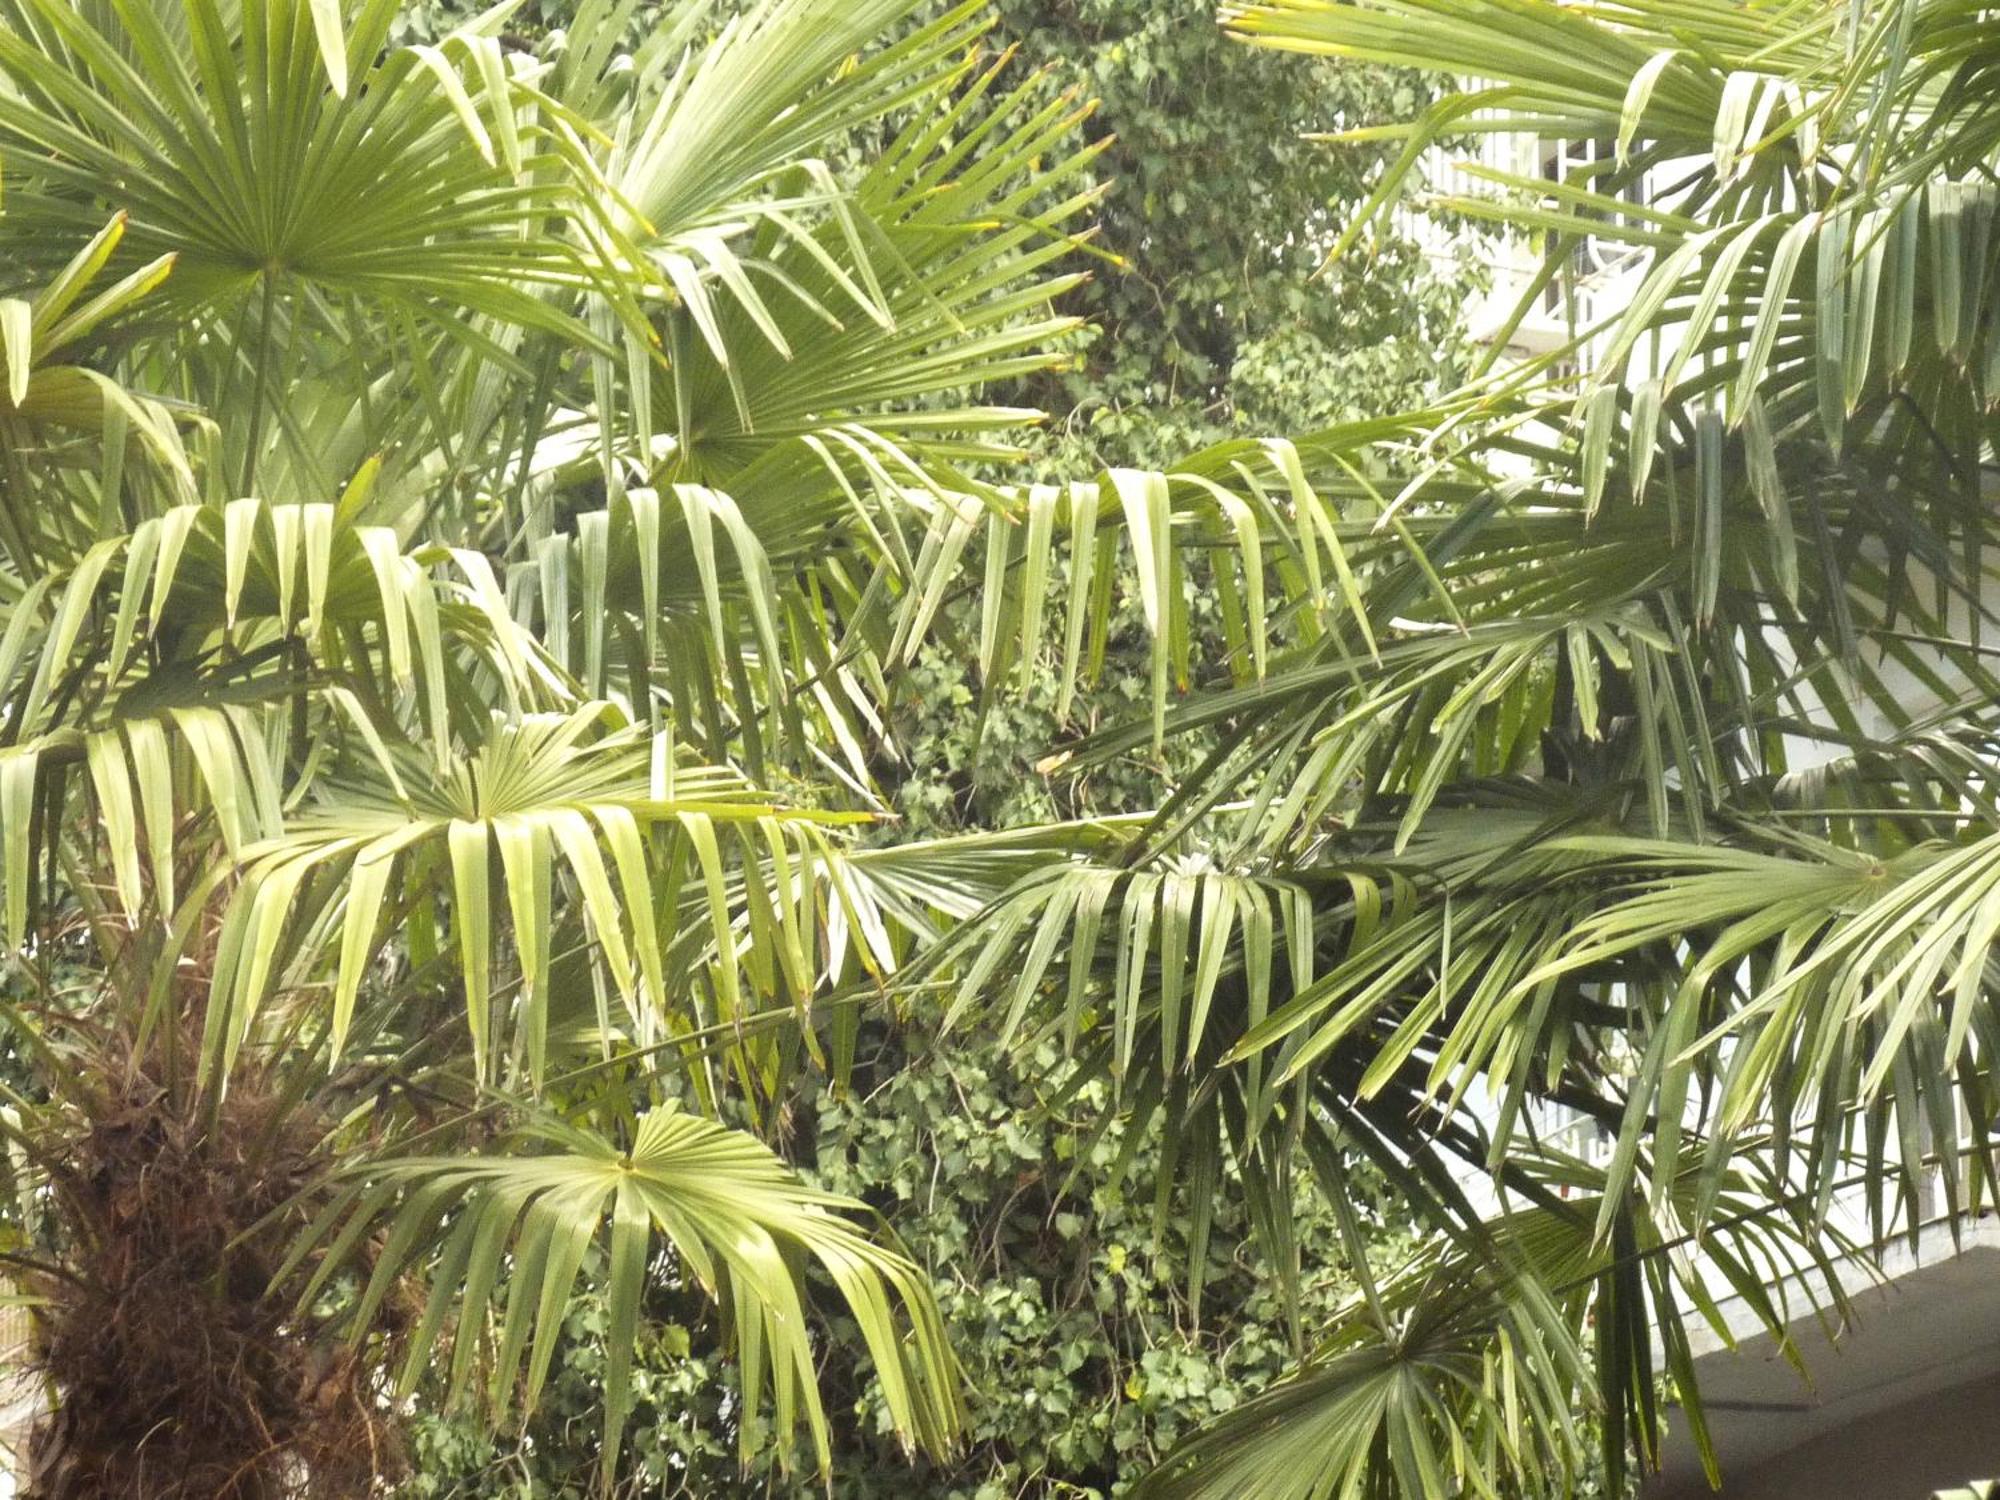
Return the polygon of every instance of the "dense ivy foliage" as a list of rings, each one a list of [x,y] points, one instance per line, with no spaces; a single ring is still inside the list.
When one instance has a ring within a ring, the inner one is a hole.
[[[1384,149],[1308,138],[1351,126],[1409,117],[1431,93],[1417,72],[1257,54],[1221,32],[1210,0],[999,0],[1006,30],[1028,58],[1100,105],[1092,132],[1114,138],[1101,166],[1112,186],[1101,207],[1102,245],[1121,261],[1071,295],[1072,308],[1091,321],[1079,366],[1033,392],[1036,405],[1066,417],[1053,450],[1072,473],[1084,461],[1153,464],[1232,434],[1302,433],[1336,421],[1404,409],[1449,380],[1458,350],[1455,319],[1465,279],[1458,269],[1434,267],[1414,240],[1384,235],[1369,253],[1324,269],[1325,249],[1363,198]]]

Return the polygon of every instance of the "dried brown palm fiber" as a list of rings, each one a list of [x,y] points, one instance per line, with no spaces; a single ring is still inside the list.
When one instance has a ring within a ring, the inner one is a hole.
[[[47,1280],[42,1359],[59,1401],[31,1442],[30,1500],[350,1500],[376,1493],[399,1466],[393,1419],[376,1398],[375,1370],[329,1332],[295,1320],[289,1294],[273,1294],[268,1283],[305,1208],[294,1200],[323,1170],[324,1121],[277,1090],[254,1063],[237,1068],[219,1105],[158,1054],[137,1058],[114,1041],[99,1041],[92,1106],[71,1114],[56,1182],[65,1275]]]

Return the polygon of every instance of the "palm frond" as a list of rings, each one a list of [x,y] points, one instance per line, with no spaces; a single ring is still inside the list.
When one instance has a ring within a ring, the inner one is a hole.
[[[401,1375],[406,1390],[430,1369],[438,1335],[451,1328],[450,1399],[458,1401],[482,1373],[494,1409],[530,1411],[544,1387],[568,1306],[584,1273],[602,1282],[608,1327],[603,1464],[609,1482],[632,1401],[632,1352],[640,1335],[642,1286],[665,1259],[672,1276],[695,1282],[720,1303],[731,1329],[744,1403],[741,1440],[746,1457],[764,1446],[768,1410],[782,1439],[803,1419],[823,1469],[830,1461],[827,1419],[819,1400],[804,1267],[811,1263],[832,1283],[860,1331],[895,1424],[933,1454],[948,1453],[962,1422],[955,1367],[922,1272],[904,1256],[853,1222],[860,1205],[808,1187],[755,1138],[670,1107],[640,1115],[625,1146],[572,1124],[545,1121],[519,1132],[520,1151],[510,1155],[391,1158],[365,1165],[295,1246],[294,1258],[319,1255],[304,1298],[350,1267],[359,1244],[372,1233],[384,1234],[353,1316],[361,1333],[399,1276],[422,1265],[432,1288]],[[428,1250],[440,1234],[444,1243],[433,1265]]]

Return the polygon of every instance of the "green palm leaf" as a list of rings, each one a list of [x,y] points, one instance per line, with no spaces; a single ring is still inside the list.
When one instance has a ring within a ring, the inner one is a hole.
[[[803,1418],[823,1468],[829,1461],[827,1422],[819,1401],[803,1270],[811,1262],[831,1281],[861,1333],[894,1422],[932,1453],[948,1452],[961,1420],[954,1367],[922,1273],[899,1253],[866,1235],[844,1214],[859,1206],[808,1187],[755,1139],[670,1107],[640,1115],[628,1149],[569,1124],[543,1123],[521,1132],[525,1154],[483,1159],[460,1156],[394,1159],[368,1164],[294,1249],[303,1258],[333,1236],[302,1296],[307,1299],[345,1266],[362,1238],[378,1228],[386,1234],[354,1317],[361,1330],[397,1278],[442,1234],[429,1300],[403,1372],[406,1390],[426,1371],[440,1330],[452,1326],[451,1385],[455,1401],[485,1364],[494,1406],[532,1408],[546,1380],[567,1307],[587,1263],[603,1284],[608,1318],[604,1461],[608,1483],[631,1404],[631,1354],[640,1332],[642,1283],[664,1248],[677,1274],[695,1280],[720,1302],[732,1331],[746,1405],[740,1433],[746,1457],[765,1442],[764,1412],[772,1411],[781,1437]]]

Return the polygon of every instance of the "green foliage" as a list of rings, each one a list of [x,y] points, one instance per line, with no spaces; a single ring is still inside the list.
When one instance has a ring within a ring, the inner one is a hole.
[[[1256,0],[1227,10],[1234,35],[1294,56],[1257,62],[1160,7],[1010,5],[1013,35],[1105,104],[1106,250],[1136,267],[1049,294],[1095,313],[1104,333],[1068,337],[1069,368],[1008,375],[1061,419],[1036,456],[1051,476],[1267,422],[1325,426],[1294,444],[1218,446],[1155,478],[1113,472],[1099,488],[1007,494],[984,528],[954,521],[933,555],[972,559],[981,583],[925,574],[937,635],[916,704],[889,699],[920,744],[878,759],[913,828],[989,854],[1003,847],[979,820],[1043,813],[1024,782],[1078,664],[1066,648],[1056,703],[1007,705],[1010,650],[1044,651],[1049,579],[1084,592],[1043,543],[1118,510],[1138,593],[1143,694],[1109,646],[1131,600],[1098,591],[1077,717],[1097,726],[1060,765],[1106,779],[1062,811],[1148,800],[1123,776],[1149,766],[1169,797],[1156,817],[1070,826],[1042,860],[988,863],[943,933],[902,975],[905,1008],[1026,1043],[1061,1038],[1143,1144],[1168,1202],[1205,1210],[1225,1180],[1266,1230],[1292,1224],[1299,1162],[1316,1176],[1359,1293],[1323,1315],[1291,1376],[1211,1416],[1138,1485],[1146,1500],[1401,1500],[1623,1491],[1659,1455],[1669,1394],[1698,1449],[1707,1445],[1689,1325],[1725,1329],[1714,1295],[1724,1286],[1780,1338],[1797,1312],[1766,1289],[1786,1279],[1842,1309],[1831,1201],[1858,1189],[1874,1241],[1915,1227],[1932,1180],[1953,1212],[1992,1193],[2000,1019],[2000,820],[1990,644],[2000,269],[2000,45],[1981,0],[1876,0],[1854,5],[1645,0],[1599,9],[1546,0]],[[1467,128],[1518,128],[1580,149],[1564,182],[1487,171],[1450,210],[1511,225],[1545,250],[1540,292],[1564,288],[1586,239],[1626,245],[1632,275],[1563,346],[1378,423],[1444,373],[1395,211],[1431,152]],[[1364,1161],[1430,1231],[1410,1261],[1374,1276],[1354,1185]],[[1348,132],[1296,198],[1299,125]],[[1579,1157],[1542,1131],[1555,1111],[1589,1119],[1610,1146]],[[922,1138],[979,1176],[969,1139],[919,1126]],[[871,843],[885,876],[941,845]],[[1094,1225],[1086,1251],[1092,1307],[1113,1246]],[[1013,1159],[1011,1112],[987,1130],[988,1163]],[[1301,277],[1337,238],[1332,297]],[[1412,78],[1356,64],[1462,79],[1433,104]],[[1006,1281],[975,1321],[1004,1345]],[[1503,1191],[1497,1213],[1462,1191],[1482,1171]]]
[[[978,637],[979,600],[967,597],[947,605],[938,638],[919,652],[895,707],[897,737],[905,758],[883,772],[901,822],[884,831],[891,838],[915,837],[961,829],[1006,829],[1052,820],[1139,813],[1197,764],[1207,747],[1198,736],[1184,736],[1157,748],[1145,747],[1070,775],[1049,762],[1065,742],[1145,712],[1150,688],[1149,645],[1136,586],[1125,576],[1116,583],[1107,622],[1103,665],[1080,690],[1065,696],[1059,673],[1047,662],[996,689],[982,683],[971,644]],[[1223,650],[1218,605],[1212,592],[1190,577],[1181,590],[1191,629],[1206,651]],[[1066,588],[1071,568],[1059,568],[1053,587]]]
[[[1969,1117],[1952,1206],[1991,1191],[2000,873],[1992,666],[1974,617],[1999,531],[1979,482],[1994,449],[1996,48],[1976,0],[1896,0],[1816,14],[1734,1],[1273,0],[1230,11],[1234,28],[1291,49],[1501,80],[1423,113],[1418,151],[1492,105],[1613,151],[1574,181],[1483,206],[1549,237],[1552,276],[1586,233],[1619,232],[1652,257],[1599,336],[1420,408],[1128,469],[1105,457],[1408,401],[1439,377],[1434,297],[1393,235],[1397,167],[1359,218],[1353,175],[1294,191],[1230,131],[1367,122],[1408,78],[1259,72],[1214,39],[1085,6],[1014,14],[1024,40],[1079,26],[1125,144],[1081,141],[1082,106],[984,64],[981,6],[929,17],[918,0],[765,0],[747,12],[584,0],[569,32],[392,46],[393,2],[0,0],[8,190],[0,215],[0,917],[33,982],[0,1015],[21,1045],[20,1138],[59,1346],[61,1500],[138,1497],[207,1500],[194,1461],[345,1498],[391,1375],[479,1391],[504,1453],[449,1420],[419,1424],[432,1492],[489,1484],[797,1494],[797,1458],[851,1493],[1119,1486],[1158,1500],[1614,1493],[1659,1453],[1664,1388],[1703,1437],[1688,1328],[1721,1282],[1780,1330],[1770,1276],[1838,1289],[1825,1201],[1854,1173],[1884,1234]],[[78,1146],[144,1185],[164,1138],[222,1216],[150,1344],[197,1365],[193,1385],[129,1378],[69,1263],[88,1253],[144,1278],[157,1251]],[[203,1309],[285,1338],[326,1381],[201,1365]],[[1109,230],[1140,271],[1080,286],[1074,253],[1112,151],[1132,151]],[[1627,203],[1648,166],[1694,158],[1672,208]],[[1071,300],[1095,297],[1110,339],[1075,370]],[[1543,1135],[1558,1108],[1614,1138],[1585,1158]],[[1422,1217],[1414,1255],[1383,1257],[1384,1204]],[[1298,281],[1347,218],[1334,298]],[[1023,448],[1022,390],[1072,418]],[[1024,453],[1065,482],[1016,488],[995,477]]]
[[[1261,57],[1225,36],[1210,0],[996,0],[1005,33],[1058,84],[1100,102],[1088,130],[1112,141],[1100,168],[1112,186],[1099,211],[1101,248],[1119,259],[1068,298],[1067,306],[1089,320],[1075,369],[1042,377],[1032,387],[1033,402],[1056,415],[1055,467],[1071,472],[1103,462],[1153,464],[1232,434],[1306,433],[1341,421],[1419,406],[1461,369],[1456,314],[1468,276],[1465,267],[1433,266],[1411,238],[1384,232],[1366,255],[1325,266],[1326,252],[1368,190],[1386,148],[1307,139],[1310,134],[1407,117],[1430,101],[1434,86],[1413,69]]]
[[[190,1242],[236,1248],[125,1345],[99,1340],[84,1275],[51,1283],[58,1410],[49,1496],[212,1496],[215,1482],[349,1494],[348,1469],[386,1463],[388,1409],[350,1396],[448,1340],[460,1386],[480,1389],[493,1420],[535,1401],[582,1274],[601,1289],[608,1350],[593,1424],[604,1465],[615,1464],[645,1283],[671,1260],[719,1304],[751,1448],[762,1402],[810,1462],[831,1460],[799,1281],[812,1261],[884,1358],[885,1408],[910,1444],[949,1450],[962,1412],[927,1286],[857,1203],[810,1191],[750,1131],[777,1129],[801,1068],[826,1066],[812,1004],[852,1005],[1015,868],[936,849],[883,858],[854,835],[885,804],[866,767],[886,702],[984,504],[1003,520],[1014,502],[961,477],[1022,414],[974,402],[976,387],[1046,365],[1089,150],[1063,150],[1074,116],[980,71],[976,6],[920,17],[914,0],[767,0],[720,27],[708,7],[583,0],[575,33],[532,52],[481,20],[429,47],[398,46],[392,0],[112,5],[0,0],[0,141],[8,171],[0,247],[0,917],[35,981],[4,1022],[36,1045],[16,1107],[50,1262],[99,1254],[143,1282],[156,1242],[71,1159],[86,1146],[143,1184],[151,1148],[228,1182]],[[206,1316],[282,1331],[334,1373],[300,1397],[294,1372],[237,1379],[228,1344],[178,1327]],[[101,1133],[98,1078],[131,1079],[141,1128]],[[434,1292],[412,1330],[399,1296],[428,1281]],[[128,1347],[161,1355],[133,1379],[112,1371]],[[83,982],[61,982],[72,945],[86,953]]]
[[[1133,1136],[1100,1081],[1068,1093],[1074,1071],[1052,1044],[996,1062],[988,1044],[927,1047],[913,1056],[878,1060],[879,1084],[822,1106],[817,1123],[818,1176],[839,1190],[884,1206],[940,1279],[940,1302],[977,1398],[968,1459],[933,1482],[942,1500],[988,1500],[1004,1494],[1112,1494],[1153,1463],[1192,1425],[1238,1404],[1274,1377],[1292,1355],[1283,1304],[1268,1266],[1243,1249],[1251,1231],[1239,1192],[1218,1187],[1212,1236],[1204,1246],[1201,1305],[1190,1304],[1190,1204],[1163,1176],[1158,1129]],[[1329,1214],[1303,1182],[1291,1204],[1312,1277],[1303,1305],[1308,1324],[1345,1299],[1354,1282],[1339,1260]],[[1381,1232],[1376,1253],[1393,1259],[1404,1242],[1393,1211],[1376,1199],[1366,1211]],[[855,1496],[892,1493],[897,1476],[878,1459],[878,1476]]]
[[[1182,1193],[1170,1191],[1162,1213],[1158,1127],[1133,1140],[1100,1082],[1065,1090],[1075,1070],[1052,1045],[1021,1055],[997,1054],[989,1040],[928,1047],[914,1056],[887,1034],[857,1070],[854,1090],[807,1104],[794,1124],[814,1182],[881,1209],[931,1275],[949,1339],[964,1365],[970,1400],[966,1451],[952,1463],[912,1466],[895,1438],[872,1367],[839,1354],[849,1338],[833,1339],[824,1380],[853,1396],[852,1418],[842,1425],[832,1493],[839,1500],[918,1494],[929,1500],[1001,1500],[1026,1495],[1080,1499],[1119,1494],[1196,1425],[1253,1397],[1285,1369],[1296,1353],[1270,1268],[1242,1248],[1251,1233],[1239,1193],[1220,1187],[1199,1310],[1190,1303],[1189,1209]],[[738,1478],[723,1360],[669,1297],[654,1293],[634,1384],[636,1405],[621,1474],[632,1493],[806,1497],[818,1488],[779,1475],[769,1454]],[[412,1497],[584,1496],[598,1459],[592,1422],[605,1352],[602,1312],[586,1303],[572,1309],[557,1371],[523,1445],[463,1422],[428,1420],[418,1429],[419,1477],[405,1488]],[[1329,1210],[1302,1181],[1291,1202],[1307,1275],[1302,1305],[1308,1327],[1328,1318],[1353,1289]],[[1408,1254],[1408,1230],[1377,1184],[1362,1206],[1382,1268]]]
[[[1331,120],[1376,120],[1422,104],[1430,88],[1408,70],[1318,67],[1257,57],[1226,40],[1203,1],[1153,7],[1099,0],[1084,5],[998,4],[999,36],[1048,72],[1039,94],[1069,90],[1098,102],[1087,133],[1102,146],[1099,244],[1113,257],[1061,302],[1093,325],[1068,337],[1076,367],[1019,381],[1004,398],[1045,407],[1057,418],[1033,444],[1036,471],[1068,476],[1107,463],[1152,463],[1234,434],[1296,430],[1413,405],[1452,377],[1463,269],[1433,267],[1408,240],[1385,236],[1373,256],[1309,281],[1383,151],[1300,140]],[[939,1305],[971,1385],[968,1457],[917,1476],[883,1429],[872,1385],[857,1391],[859,1417],[836,1434],[836,1494],[955,1497],[1108,1494],[1143,1473],[1190,1425],[1261,1390],[1289,1360],[1282,1288],[1260,1266],[1243,1203],[1225,1206],[1212,1230],[1201,1327],[1187,1306],[1189,1213],[1156,1120],[1129,1142],[1116,1116],[1084,1162],[1084,1198],[1057,1203],[1045,1178],[1077,1143],[1040,1115],[1037,1091],[1055,1057],[1044,1044],[1025,1076],[988,1039],[912,1054],[861,1095],[825,1097],[808,1084],[789,1104],[798,1140],[817,1143],[817,1181],[878,1207],[935,1279]],[[1148,713],[1154,648],[1133,575],[1118,572],[1094,676],[1070,689],[1053,657],[995,679],[979,670],[982,600],[976,581],[954,592],[894,687],[885,754],[870,767],[898,816],[871,841],[892,842],[1145,810],[1190,775],[1214,743],[1192,733],[1058,775],[1049,757],[1074,739]],[[561,1494],[585,1482],[604,1346],[587,1306],[572,1322],[525,1449],[448,1418],[424,1423],[414,1494]],[[734,1411],[720,1396],[725,1357],[698,1334],[642,1344],[624,1472],[637,1492],[670,1481],[703,1495],[733,1486]],[[1299,1251],[1314,1282],[1303,1311],[1322,1318],[1351,1290],[1327,1211],[1302,1187],[1294,1194]],[[1196,661],[1220,660],[1229,650],[1211,568],[1196,557],[1178,583]],[[409,35],[433,35],[468,8],[435,0],[404,11]],[[531,0],[508,23],[531,35],[567,24],[566,3]],[[1088,1118],[1116,1108],[1108,1090],[1092,1083],[1066,1112]],[[969,582],[985,574],[987,540],[974,538],[961,571]],[[1074,562],[1061,556],[1051,569],[1051,598],[1071,592]],[[1129,1147],[1124,1186],[1091,1185]],[[1384,1255],[1400,1243],[1401,1226],[1370,1229]],[[757,1492],[790,1493],[792,1484],[764,1472]],[[1152,1198],[1169,1194],[1157,1247]],[[918,1194],[908,1177],[921,1169],[939,1184]]]
[[[1090,280],[1066,295],[1062,310],[1086,321],[1068,342],[1074,363],[1023,383],[1014,396],[1051,417],[1039,454],[1048,473],[1072,476],[1108,464],[1160,465],[1228,436],[1306,433],[1342,421],[1412,409],[1453,383],[1466,367],[1457,316],[1478,271],[1472,261],[1438,261],[1409,235],[1387,229],[1371,237],[1368,254],[1328,263],[1326,253],[1368,195],[1394,146],[1318,140],[1326,131],[1405,120],[1433,101],[1437,84],[1417,69],[1358,63],[1334,65],[1254,53],[1225,35],[1211,0],[993,0],[995,43],[1016,46],[1022,62],[1046,71],[1046,87],[1091,102],[1086,137],[1106,147],[1097,168],[1108,189],[1096,208],[1098,251]],[[407,0],[397,24],[400,36],[428,42],[485,7],[477,0]],[[524,0],[507,24],[530,38],[570,25],[578,0]],[[631,24],[636,35],[665,9],[664,0],[646,0]]]
[[[401,43],[434,43],[489,8],[477,0],[404,0],[393,23],[392,34]],[[508,27],[518,36],[535,39],[554,29],[565,27],[576,15],[579,0],[523,0],[508,16]],[[629,23],[634,31],[656,24],[670,8],[670,0],[645,4]]]

